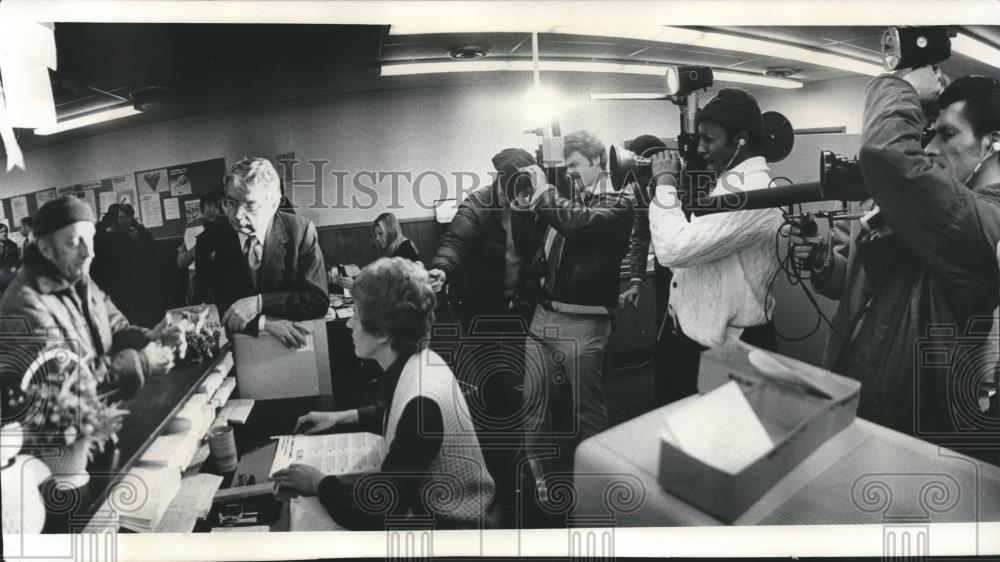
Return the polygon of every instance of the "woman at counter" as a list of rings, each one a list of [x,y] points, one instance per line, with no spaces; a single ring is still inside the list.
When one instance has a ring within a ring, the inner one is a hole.
[[[434,529],[494,527],[499,520],[494,501],[495,484],[486,468],[465,400],[449,367],[436,353],[424,347],[433,319],[435,296],[427,273],[420,265],[398,258],[382,258],[364,268],[354,281],[355,313],[348,323],[358,357],[375,359],[382,368],[382,402],[362,409],[334,412],[312,412],[299,418],[296,430],[311,434],[333,431],[367,431],[384,435],[385,454],[380,472],[351,483],[310,466],[295,464],[273,475],[281,487],[317,496],[337,523],[350,529],[383,529],[387,519],[398,522],[401,517],[418,517],[433,521]],[[393,500],[381,505],[377,500],[385,497],[387,485]]]
[[[400,257],[415,262],[419,262],[419,254],[414,244],[402,232],[401,225],[393,213],[385,212],[378,216],[372,224],[372,234],[379,257]],[[346,289],[351,289],[355,280],[350,276],[337,275],[336,280],[337,284]]]

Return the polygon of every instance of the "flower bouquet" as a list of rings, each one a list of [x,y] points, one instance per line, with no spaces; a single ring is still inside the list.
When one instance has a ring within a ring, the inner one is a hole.
[[[202,305],[172,310],[166,313],[165,322],[170,329],[163,332],[172,334],[172,341],[164,341],[164,345],[171,345],[175,350],[175,358],[177,363],[183,365],[190,365],[210,360],[216,356],[221,348],[221,333],[217,322],[210,321],[211,307]]]
[[[21,392],[18,396],[8,395],[7,399],[25,408],[23,420],[27,433],[27,443],[51,469],[53,479],[65,485],[76,487],[81,486],[89,480],[86,465],[95,447],[103,452],[106,441],[117,442],[117,433],[128,411],[119,409],[117,404],[110,404],[98,392],[98,379],[84,361],[70,350],[54,348],[46,350],[29,366],[21,381]],[[58,449],[58,455],[50,454],[53,447]]]

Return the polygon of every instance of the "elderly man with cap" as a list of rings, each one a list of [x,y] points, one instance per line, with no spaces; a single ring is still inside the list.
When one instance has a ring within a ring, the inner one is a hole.
[[[63,196],[45,204],[36,215],[34,229],[36,242],[27,248],[23,267],[0,300],[0,331],[4,338],[31,336],[49,338],[53,347],[67,342],[79,352],[105,387],[119,388],[126,392],[134,391],[150,376],[165,373],[172,365],[174,349],[160,342],[171,337],[163,321],[153,330],[131,325],[105,292],[88,275],[93,253],[95,218],[92,208],[76,196]]]
[[[256,335],[262,331],[269,333],[289,347],[305,346],[310,329],[299,321],[323,318],[329,306],[328,282],[316,227],[309,219],[278,210],[282,197],[279,176],[267,159],[245,157],[231,166],[224,178],[223,209],[229,221],[206,229],[199,238],[195,260],[197,275],[203,279],[204,287],[215,296],[224,324],[232,331]]]
[[[681,208],[677,190],[677,179],[683,165],[676,153],[662,153],[653,157],[652,170],[657,183],[655,198],[651,203],[649,213],[652,243],[658,262],[673,271],[669,301],[671,327],[679,337],[672,339],[681,362],[676,366],[674,400],[696,392],[699,352],[736,338],[773,351],[776,344],[771,316],[773,301],[768,294],[768,286],[779,266],[772,241],[783,221],[779,209],[747,210],[686,218]],[[699,153],[715,176],[713,195],[769,188],[771,180],[765,160],[760,151],[763,129],[761,111],[755,99],[743,90],[724,88],[698,114]]]

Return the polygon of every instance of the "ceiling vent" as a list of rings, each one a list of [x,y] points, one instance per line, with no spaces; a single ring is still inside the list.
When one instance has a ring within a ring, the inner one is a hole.
[[[450,49],[448,54],[449,58],[456,60],[471,60],[486,57],[490,52],[488,48],[477,46],[463,46]]]

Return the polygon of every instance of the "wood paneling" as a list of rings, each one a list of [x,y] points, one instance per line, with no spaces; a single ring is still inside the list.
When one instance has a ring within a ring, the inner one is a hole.
[[[318,227],[319,240],[327,270],[339,264],[355,264],[362,267],[374,261],[378,257],[370,224],[353,224],[349,225]],[[436,251],[442,229],[434,219],[419,219],[415,220],[400,221],[403,232],[414,244],[423,263],[428,266]]]

